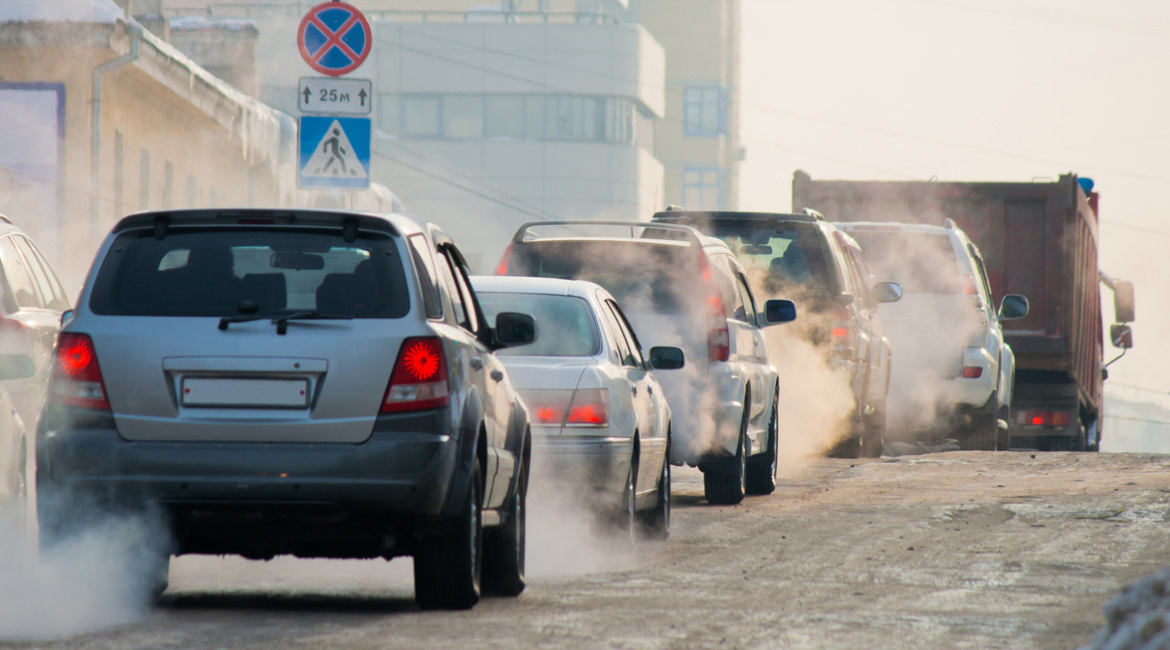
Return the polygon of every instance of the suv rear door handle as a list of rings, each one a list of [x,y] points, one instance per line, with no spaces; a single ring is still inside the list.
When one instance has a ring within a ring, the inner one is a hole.
[[[498,382],[504,380],[504,373],[497,369],[493,369],[490,374],[491,379]]]

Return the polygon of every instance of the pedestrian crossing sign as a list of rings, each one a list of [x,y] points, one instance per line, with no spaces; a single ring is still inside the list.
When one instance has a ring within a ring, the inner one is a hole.
[[[299,132],[298,186],[304,188],[367,189],[370,183],[371,119],[367,118],[324,116],[301,116]]]

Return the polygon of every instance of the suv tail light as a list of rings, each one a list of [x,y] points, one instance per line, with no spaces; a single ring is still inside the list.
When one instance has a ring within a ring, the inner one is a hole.
[[[715,281],[711,264],[706,253],[700,252],[699,259],[699,265],[705,298],[707,313],[707,338],[708,360],[713,361],[727,361],[729,357],[730,340],[725,308],[720,291]]]
[[[498,263],[494,274],[498,276],[502,276],[507,274],[507,272],[511,256],[513,252],[514,244],[509,244],[505,250]]]
[[[523,391],[524,400],[528,407],[534,424],[557,426],[608,426],[608,389],[580,389],[575,391],[571,390],[541,390]]]
[[[110,409],[95,350],[91,339],[87,334],[61,333],[58,338],[49,391],[49,399],[64,405],[106,410]]]
[[[847,348],[852,348],[854,341],[854,323],[853,316],[849,309],[845,307],[838,307],[833,310],[832,319],[832,327],[830,331],[832,345]]]
[[[437,337],[411,337],[403,342],[380,410],[381,414],[438,408],[449,404],[450,398],[445,357],[441,340]]]

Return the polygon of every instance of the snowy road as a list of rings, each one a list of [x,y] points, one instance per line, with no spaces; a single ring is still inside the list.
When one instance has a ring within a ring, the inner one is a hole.
[[[11,645],[17,648],[137,649],[440,648],[852,648],[1074,648],[1087,643],[1103,621],[1100,607],[1119,587],[1161,567],[1170,557],[1170,456],[1009,452],[955,452],[865,461],[815,460],[804,467],[785,466],[775,495],[749,498],[738,507],[711,507],[702,502],[701,474],[692,470],[676,470],[674,535],[668,542],[644,544],[632,552],[615,541],[598,538],[562,504],[545,503],[542,524],[532,524],[530,585],[518,600],[486,599],[470,612],[420,613],[413,604],[409,558],[390,563],[277,560],[266,564],[214,558],[180,558],[173,564],[172,585],[161,606],[129,624],[71,638]]]

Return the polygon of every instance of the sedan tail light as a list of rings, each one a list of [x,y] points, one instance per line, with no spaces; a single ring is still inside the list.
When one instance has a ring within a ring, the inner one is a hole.
[[[608,389],[554,390],[541,390],[521,391],[534,424],[553,426],[573,426],[584,427],[608,425]]]
[[[91,339],[87,334],[61,333],[58,338],[49,389],[49,399],[64,405],[106,410],[111,409],[104,389],[104,385],[95,350]]]
[[[450,393],[447,378],[446,362],[441,339],[437,337],[412,337],[403,341],[381,408],[381,414],[438,408],[450,404]]]

